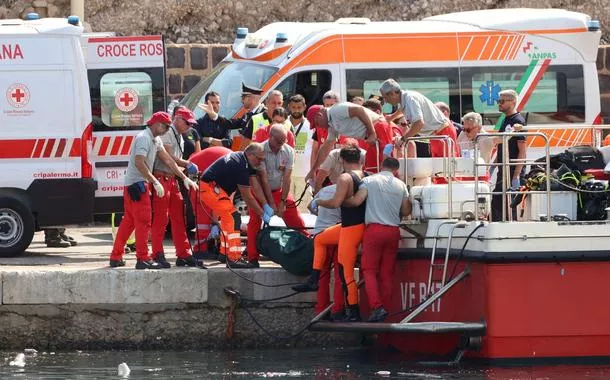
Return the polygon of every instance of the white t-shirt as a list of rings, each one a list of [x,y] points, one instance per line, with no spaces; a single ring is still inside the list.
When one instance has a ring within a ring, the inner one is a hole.
[[[314,130],[310,129],[310,124],[308,120],[304,118],[302,124],[293,125],[293,129],[295,134],[295,145],[294,149],[295,153],[295,159],[293,171],[293,177],[305,177],[308,173],[310,169],[310,157],[311,159],[313,136]],[[298,135],[296,132],[300,128]]]
[[[494,138],[486,138],[480,137],[478,141],[479,141],[479,150],[480,156],[486,163],[490,163],[491,161],[492,152],[494,147]],[[467,136],[466,132],[461,132],[457,139],[457,142],[459,146],[461,151],[468,150],[474,150],[474,141]],[[481,129],[480,134],[488,134],[485,130]]]
[[[341,213],[340,208],[331,209],[319,206],[318,209],[318,215],[316,219],[314,227],[313,234],[316,234],[321,232],[325,229],[341,222]],[[333,198],[335,194],[336,190],[336,185],[331,185],[323,188],[317,193],[315,199],[329,200]]]

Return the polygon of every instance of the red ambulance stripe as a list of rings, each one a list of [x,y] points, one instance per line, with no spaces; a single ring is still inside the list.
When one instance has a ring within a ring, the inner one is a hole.
[[[30,140],[0,140],[0,159],[26,158],[30,158],[34,149],[36,145],[37,141],[35,138]]]
[[[133,141],[133,136],[126,136],[125,139],[125,143],[124,141],[123,147],[120,154],[123,155],[128,155],[130,151],[131,146]]]
[[[39,139],[37,140],[33,140],[37,142],[36,143],[32,154],[31,157],[36,158],[40,157],[44,144],[45,140],[43,139]]]
[[[52,151],[55,144],[56,139],[48,139],[48,141],[45,149],[43,153],[43,157],[46,158],[50,157]]]
[[[123,136],[118,136],[116,137],[115,137],[111,152],[110,153],[111,156],[116,156],[118,153],[121,145],[122,139],[123,141]]]
[[[69,155],[71,157],[79,157],[81,153],[81,139],[79,138],[75,138],[77,139],[74,139]]]
[[[101,144],[99,149],[98,156],[104,156],[106,153],[110,141],[110,137],[106,136],[107,137],[103,137]]]
[[[88,42],[91,43],[115,42],[123,42],[146,41],[160,41],[162,36],[148,36],[126,37],[105,37],[93,38],[89,38]]]
[[[65,149],[66,143],[66,139],[62,139],[64,138],[60,139],[59,145],[56,151],[55,156],[56,157],[61,157],[63,154]]]

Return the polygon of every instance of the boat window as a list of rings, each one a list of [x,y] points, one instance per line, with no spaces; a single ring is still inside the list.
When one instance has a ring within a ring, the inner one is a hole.
[[[581,65],[551,65],[540,78],[540,67],[536,67],[531,70],[524,66],[500,67],[474,67],[462,68],[462,100],[464,107],[464,112],[473,111],[483,114],[484,124],[495,124],[500,116],[497,103],[500,91],[511,88],[521,94],[521,101],[525,101],[521,113],[525,115],[529,124],[581,123],[585,121],[585,103],[583,69]]]
[[[203,117],[203,111],[196,106],[204,100],[205,95],[210,91],[214,91],[220,94],[221,102],[220,114],[226,117],[233,117],[242,106],[241,99],[241,87],[243,83],[251,87],[261,88],[277,70],[276,68],[247,62],[221,62],[211,73],[200,81],[184,98],[181,103],[194,111],[196,118]]]
[[[451,107],[451,118],[456,121],[460,120],[460,109],[458,91],[458,68],[376,68],[374,69],[352,69],[346,70],[346,84],[348,101],[357,95],[367,99],[372,95],[379,95],[379,88],[386,79],[393,78],[405,89],[418,91],[434,102],[443,101]],[[384,114],[392,112],[391,106],[387,103],[383,109]]]

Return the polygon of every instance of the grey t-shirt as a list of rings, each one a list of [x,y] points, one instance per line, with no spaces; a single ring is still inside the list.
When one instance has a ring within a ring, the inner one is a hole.
[[[330,181],[334,184],[337,180],[339,176],[343,173],[343,168],[341,162],[339,161],[340,157],[340,150],[342,150],[338,148],[332,150],[327,157],[320,166],[320,169],[329,172],[328,176]],[[360,160],[360,164],[364,166],[366,152],[364,149],[360,149],[361,153]]]
[[[391,173],[386,171],[382,171],[378,173],[364,178],[361,186],[367,190],[368,194],[366,201],[365,224],[369,224],[374,223],[391,226],[399,226],[401,219],[400,211],[403,200],[409,196],[406,184],[397,178]]]
[[[420,93],[415,91],[406,90],[402,91],[400,108],[399,109],[404,115],[407,120],[411,123],[422,120],[424,124],[423,128],[419,133],[425,136],[429,136],[435,131],[439,129],[448,121],[440,110],[426,97]]]
[[[163,143],[159,137],[153,137],[151,130],[148,127],[138,134],[135,139],[130,154],[129,162],[126,171],[124,182],[125,186],[129,186],[136,182],[147,181],[136,167],[135,160],[136,155],[143,156],[146,158],[146,164],[151,171],[158,151],[163,149]]]
[[[349,102],[343,102],[334,105],[328,109],[328,123],[329,121],[328,136],[329,139],[336,139],[340,136],[352,137],[359,139],[363,139],[367,137],[367,131],[366,127],[358,117],[349,117],[349,107],[355,105]],[[364,108],[372,123],[381,118],[382,116],[366,108]]]
[[[167,151],[171,156],[181,158],[184,150],[184,141],[181,135],[177,131],[173,125],[172,125],[167,132],[159,137],[165,146],[171,146],[171,149]],[[154,170],[157,170],[168,173],[172,173],[172,169],[159,159],[156,159],[154,166]]]
[[[341,213],[340,208],[331,209],[319,206],[318,209],[318,215],[316,219],[314,227],[313,234],[316,234],[321,232],[325,229],[341,222]],[[333,198],[335,194],[336,190],[336,185],[331,185],[323,188],[317,193],[315,199],[329,200]]]
[[[284,144],[277,154],[272,151],[267,140],[263,143],[265,159],[261,164],[261,170],[266,172],[271,190],[277,190],[282,188],[282,181],[285,171],[293,168],[294,162],[294,149],[287,144]]]

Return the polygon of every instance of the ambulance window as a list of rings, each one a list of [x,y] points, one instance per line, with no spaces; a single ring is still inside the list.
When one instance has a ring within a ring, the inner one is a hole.
[[[151,77],[147,73],[141,72],[111,72],[103,75],[100,81],[101,119],[106,126],[113,127],[138,127],[143,126],[153,113],[153,86]]]
[[[541,66],[537,66],[531,71],[527,66],[466,68],[462,69],[463,101],[465,112],[472,110],[482,114],[486,124],[495,124],[500,115],[497,103],[500,91],[507,89],[516,90],[526,102],[520,112],[526,116],[527,123],[533,124],[576,123],[585,121],[585,106],[584,83],[582,66],[574,65],[551,65],[542,76],[538,78]]]
[[[302,95],[305,99],[308,107],[314,104],[322,104],[322,100],[323,94],[331,88],[332,78],[330,71],[324,70],[317,71],[303,71],[291,75],[282,81],[275,89],[278,90],[284,95],[284,100],[287,101],[290,96],[297,94]]]
[[[433,69],[423,68],[416,68],[410,69],[396,68],[378,69],[355,69],[346,71],[346,83],[348,100],[356,96],[361,96],[366,100],[372,95],[379,95],[379,89],[384,81],[389,78],[393,78],[400,84],[403,89],[414,90],[420,92],[434,102],[443,102],[449,105],[452,110],[452,119],[459,119],[458,74],[458,70],[450,68],[437,68]],[[383,110],[384,113],[391,113],[392,109],[391,105],[385,104]]]

